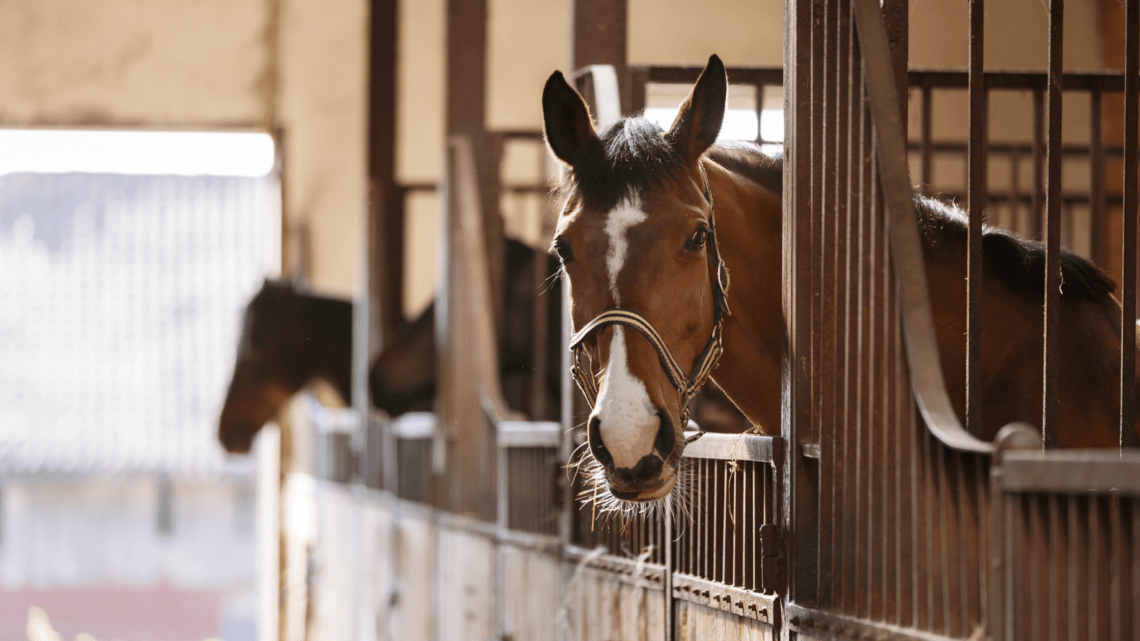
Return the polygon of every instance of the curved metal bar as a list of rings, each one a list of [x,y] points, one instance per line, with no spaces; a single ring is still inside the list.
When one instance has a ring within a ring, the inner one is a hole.
[[[992,453],[993,445],[977,439],[963,428],[951,404],[943,377],[925,273],[925,267],[909,181],[906,144],[885,29],[878,0],[854,0],[856,23],[864,57],[868,98],[873,121],[885,205],[887,210],[894,269],[903,319],[904,335],[915,398],[928,429],[944,445],[955,450],[986,454]]]

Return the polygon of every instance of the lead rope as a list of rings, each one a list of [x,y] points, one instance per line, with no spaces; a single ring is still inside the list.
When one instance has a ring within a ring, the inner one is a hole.
[[[709,223],[711,242],[709,246],[710,277],[714,299],[714,326],[709,341],[694,363],[694,371],[687,377],[652,324],[638,313],[623,308],[611,308],[601,313],[571,337],[570,348],[573,354],[572,375],[592,409],[595,405],[599,391],[590,354],[583,346],[583,342],[595,331],[604,326],[619,325],[633,328],[645,337],[657,352],[662,365],[671,383],[681,396],[681,421],[683,428],[688,425],[692,400],[707,380],[723,352],[722,327],[724,318],[731,314],[727,301],[727,293],[730,283],[728,270],[720,256],[715,223],[715,206],[703,162],[698,161],[706,199],[710,206]],[[699,429],[698,433],[686,439],[686,445],[705,435],[705,430]]]

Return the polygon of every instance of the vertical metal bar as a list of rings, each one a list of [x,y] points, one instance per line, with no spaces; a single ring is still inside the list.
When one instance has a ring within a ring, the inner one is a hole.
[[[966,430],[975,435],[980,434],[980,400],[981,374],[979,370],[981,354],[981,332],[982,224],[986,202],[986,122],[987,100],[984,78],[984,0],[970,0],[969,59],[968,79],[969,123],[969,135],[967,151],[968,203],[966,357]]]
[[[882,409],[885,398],[883,370],[883,353],[885,320],[883,312],[884,296],[882,277],[889,269],[883,261],[882,246],[885,242],[885,217],[877,164],[872,178],[873,194],[868,223],[869,244],[865,260],[867,267],[867,281],[871,304],[866,308],[868,331],[868,376],[866,389],[868,409],[866,456],[868,473],[867,492],[868,507],[867,514],[866,558],[868,567],[867,578],[867,614],[873,619],[882,620],[884,544],[886,540],[885,532],[882,528],[885,488],[882,481],[886,468],[886,458],[882,438],[887,430]]]
[[[1045,237],[1046,254],[1045,258],[1044,293],[1043,404],[1042,424],[1043,446],[1047,450],[1057,447],[1057,396],[1056,391],[1059,349],[1060,232],[1061,180],[1061,104],[1063,76],[1063,0],[1051,0],[1049,16],[1049,54],[1047,96],[1046,162],[1047,166]]]
[[[817,236],[821,245],[816,259],[820,261],[818,294],[815,298],[819,303],[819,344],[816,400],[819,406],[816,440],[822,451],[829,450],[835,423],[835,408],[838,391],[835,384],[837,355],[836,308],[836,291],[837,284],[835,260],[837,207],[842,194],[839,187],[840,155],[839,151],[841,111],[837,97],[843,85],[839,80],[839,42],[842,37],[839,28],[839,15],[842,10],[842,0],[827,0],[824,25],[826,57],[824,67],[824,130],[823,204]],[[831,593],[832,579],[830,556],[834,516],[834,506],[831,493],[833,467],[821,464],[818,471],[820,476],[818,547],[820,553],[819,576],[819,592],[822,602],[826,602]]]
[[[961,587],[958,619],[965,634],[970,634],[972,625],[976,622],[984,620],[981,611],[983,596],[979,591],[979,584],[985,571],[984,556],[980,551],[983,535],[982,530],[979,526],[978,504],[975,500],[974,489],[977,481],[971,472],[974,464],[981,464],[976,457],[967,462],[965,454],[955,452],[951,454],[955,477],[957,481],[956,486],[952,488],[957,505],[956,525],[957,551],[961,556]]]
[[[1010,230],[1020,234],[1025,235],[1026,224],[1023,224],[1021,213],[1022,207],[1022,200],[1020,184],[1020,164],[1021,158],[1019,153],[1015,149],[1009,154],[1010,168],[1010,196],[1009,201],[1010,215]]]
[[[1136,447],[1136,438],[1134,425],[1135,405],[1135,324],[1137,263],[1136,254],[1137,233],[1138,147],[1138,116],[1140,112],[1140,22],[1140,1],[1128,0],[1126,7],[1125,28],[1126,32],[1125,75],[1124,190],[1121,295],[1122,299],[1121,344],[1120,447]]]
[[[728,549],[730,542],[729,531],[732,526],[730,512],[732,506],[729,486],[730,482],[728,464],[718,461],[718,467],[723,468],[723,474],[719,474],[721,481],[721,516],[719,520],[721,528],[721,543],[717,552],[720,563],[720,568],[717,580],[723,583],[728,581],[728,568],[727,561],[729,556]]]
[[[1062,526],[1062,520],[1058,501],[1064,498],[1064,495],[1048,494],[1048,541],[1050,552],[1048,559],[1049,575],[1049,603],[1054,605],[1048,609],[1050,628],[1050,638],[1059,641],[1066,638],[1062,632],[1067,629],[1067,609],[1062,606],[1067,597],[1065,587],[1071,582],[1067,572],[1070,551]]]
[[[1129,574],[1123,571],[1122,563],[1125,557],[1124,538],[1121,515],[1121,503],[1118,496],[1110,496],[1107,500],[1109,522],[1108,533],[1109,544],[1107,550],[1110,560],[1108,589],[1110,620],[1110,638],[1114,641],[1123,641],[1132,637],[1125,635],[1128,615],[1125,611],[1125,604],[1122,594],[1125,588],[1124,579]]]
[[[1087,604],[1082,604],[1081,599],[1086,595],[1087,573],[1082,571],[1081,556],[1087,553],[1087,539],[1081,536],[1081,520],[1077,496],[1069,495],[1065,497],[1067,511],[1066,520],[1069,551],[1067,569],[1068,575],[1066,600],[1068,605],[1066,638],[1075,641],[1079,641],[1081,634],[1080,620],[1083,613],[1087,611]]]
[[[1132,632],[1134,637],[1140,636],[1140,500],[1132,496],[1129,500],[1131,508],[1130,554],[1131,562],[1131,592]]]
[[[1032,213],[1028,230],[1029,237],[1033,239],[1041,239],[1043,211],[1045,198],[1044,167],[1044,137],[1045,125],[1043,88],[1036,87],[1033,93],[1033,141],[1032,145],[1033,167],[1033,180]]]
[[[1005,594],[1012,591],[1007,583],[1005,573],[1007,565],[1012,561],[1006,553],[1005,539],[1009,529],[1005,508],[1005,501],[1001,491],[1000,467],[995,459],[991,459],[988,471],[988,493],[986,497],[988,502],[989,528],[990,545],[988,549],[990,557],[990,568],[987,605],[987,616],[983,617],[982,623],[996,641],[1001,641],[1006,638]]]
[[[1040,504],[1036,495],[1025,494],[1021,496],[1029,523],[1029,541],[1026,567],[1028,571],[1025,575],[1027,580],[1028,591],[1026,595],[1025,619],[1028,624],[1026,631],[1029,639],[1043,639],[1043,619],[1046,615],[1041,606],[1044,601],[1042,590],[1046,589],[1044,573],[1049,570],[1043,552],[1044,538]]]
[[[785,163],[783,232],[784,260],[782,274],[785,322],[788,334],[783,359],[787,379],[783,387],[783,404],[791,410],[782,413],[781,434],[788,450],[784,458],[781,488],[783,531],[798,534],[785,540],[790,571],[788,598],[812,605],[817,599],[816,585],[818,556],[816,547],[817,507],[815,503],[816,485],[805,460],[799,453],[803,438],[810,435],[812,406],[810,361],[811,337],[808,330],[811,326],[812,237],[811,195],[812,85],[810,74],[813,59],[811,43],[814,2],[807,0],[789,0],[786,9],[784,72],[785,82],[785,149],[788,155]]]
[[[902,582],[900,574],[899,547],[902,539],[901,514],[899,499],[901,492],[899,472],[903,460],[895,448],[901,440],[902,420],[899,405],[897,346],[896,338],[899,318],[885,219],[885,212],[881,211],[881,219],[884,223],[880,231],[881,295],[883,299],[883,310],[881,323],[884,327],[882,340],[883,362],[880,377],[885,383],[881,438],[883,474],[881,482],[883,511],[882,523],[883,533],[883,575],[881,589],[883,593],[883,619],[889,622],[899,624],[900,586]]]
[[[1109,612],[1108,607],[1109,595],[1106,589],[1108,584],[1109,566],[1108,550],[1105,541],[1107,527],[1103,516],[1105,501],[1102,496],[1092,495],[1089,500],[1090,579],[1089,584],[1090,621],[1089,635],[1090,639],[1107,639],[1109,634]]]
[[[921,161],[922,183],[924,189],[928,189],[933,180],[932,153],[932,91],[930,80],[924,76],[922,80],[921,90],[922,100],[921,143]]]
[[[870,384],[869,368],[869,320],[866,313],[870,305],[868,253],[872,201],[875,182],[872,177],[875,166],[873,156],[869,154],[864,160],[859,187],[860,201],[857,217],[855,250],[852,254],[855,302],[855,385],[854,415],[849,422],[849,429],[853,426],[855,433],[854,445],[847,455],[854,460],[854,528],[854,535],[850,544],[855,560],[852,592],[855,597],[851,613],[857,616],[861,614],[866,594],[867,559],[864,547],[868,545],[865,522],[868,511],[864,504],[867,499],[865,484],[868,472],[864,459],[869,449],[865,436],[870,434],[868,407],[871,399],[866,387]],[[872,128],[869,123],[870,113],[865,111],[864,136],[864,149],[873,150]]]
[[[1098,85],[1090,91],[1090,138],[1089,155],[1090,185],[1089,222],[1090,258],[1095,264],[1103,269],[1106,263],[1108,253],[1105,213],[1105,182],[1102,122],[1103,118],[1102,93]]]
[[[766,89],[766,85],[762,84],[755,84],[754,89],[755,93],[754,102],[757,118],[757,133],[756,140],[757,144],[762,144],[766,142],[763,137],[762,131],[764,104]]]

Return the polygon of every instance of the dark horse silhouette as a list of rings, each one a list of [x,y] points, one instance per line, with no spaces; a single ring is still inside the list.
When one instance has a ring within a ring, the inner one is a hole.
[[[233,375],[219,422],[219,439],[226,450],[235,453],[248,452],[257,431],[276,415],[282,403],[315,377],[329,381],[347,403],[351,403],[351,385],[352,303],[346,300],[301,293],[291,283],[267,281],[247,306]]]
[[[313,378],[327,379],[347,403],[352,403],[351,384],[352,305],[351,301],[301,293],[291,283],[267,281],[247,307],[234,373],[219,422],[219,439],[228,452],[247,452],[257,431],[277,413],[282,403]],[[561,288],[553,286],[546,292],[537,292],[534,283],[535,251],[521,242],[508,239],[506,245],[505,330],[500,352],[504,394],[511,407],[537,419],[557,419],[559,409],[558,376],[560,365]],[[432,410],[435,390],[434,303],[415,320],[410,322],[375,362],[368,377],[373,404],[393,417],[411,410]],[[547,368],[542,391],[545,408],[535,414],[530,401],[535,355],[533,345],[535,295],[545,295],[550,330],[546,332]],[[543,260],[546,276],[556,270],[556,260]]]

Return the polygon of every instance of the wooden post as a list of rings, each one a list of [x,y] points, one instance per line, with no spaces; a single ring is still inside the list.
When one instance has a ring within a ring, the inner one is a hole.
[[[613,66],[617,75],[621,97],[622,113],[627,113],[631,106],[627,48],[628,16],[628,0],[574,0],[571,4],[571,49],[570,54],[571,70],[576,71],[589,65],[602,64]]]
[[[370,313],[375,320],[368,329],[369,344],[372,352],[378,352],[392,336],[403,320],[402,306],[403,292],[404,230],[403,208],[398,201],[403,197],[397,190],[395,173],[396,153],[396,121],[398,6],[397,0],[372,0],[369,85],[369,133],[368,168],[370,193],[368,294]]]
[[[365,300],[358,299],[354,307],[353,358],[353,405],[361,421],[358,435],[362,441],[356,449],[362,462],[360,474],[366,486],[383,488],[384,453],[394,449],[394,440],[386,437],[381,426],[370,420],[371,406],[368,384],[368,374],[371,363],[393,337],[403,321],[404,241],[405,226],[403,196],[396,183],[396,113],[398,26],[398,0],[372,0],[370,21],[368,181],[369,187],[369,208],[363,230],[367,241],[364,257],[364,281],[359,290]],[[395,456],[388,456],[388,466],[394,465]]]

